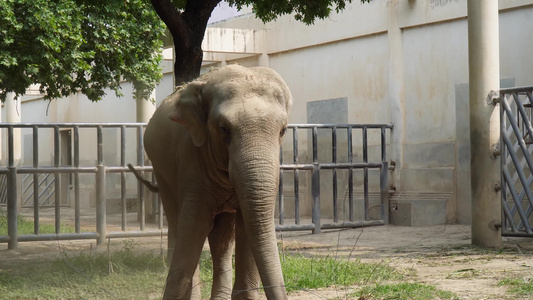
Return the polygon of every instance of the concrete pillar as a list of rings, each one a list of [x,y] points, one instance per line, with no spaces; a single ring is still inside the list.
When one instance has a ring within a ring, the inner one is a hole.
[[[156,95],[155,88],[150,95],[150,99],[137,99],[136,102],[136,122],[138,122],[145,123],[149,121],[155,111],[156,107],[155,103]]]
[[[136,99],[136,121],[140,123],[147,123],[150,119],[155,111],[156,107],[155,103],[156,97],[156,90],[154,89],[150,95],[150,99]],[[141,214],[143,210],[145,214],[145,220],[149,222],[154,222],[155,220],[154,206],[155,206],[157,202],[153,194],[141,185],[139,192],[144,201],[141,202],[144,203],[144,207],[140,207],[138,216],[140,221]],[[143,177],[151,182],[151,173],[147,174],[142,172]],[[148,161],[148,157],[144,154],[144,158],[143,165],[146,165]]]
[[[469,77],[470,85],[469,89],[470,117],[471,168],[472,206],[472,244],[484,247],[500,247],[502,243],[501,234],[501,196],[499,190],[495,188],[500,185],[500,159],[492,150],[499,144],[500,132],[499,107],[492,103],[491,92],[499,90],[499,34],[498,11],[498,0],[468,0]]]
[[[395,164],[395,169],[389,181],[392,186],[401,191],[400,181],[403,153],[404,130],[405,112],[404,83],[403,50],[403,46],[402,37],[403,33],[399,23],[400,17],[399,5],[391,5],[389,8],[389,23],[388,33],[389,55],[388,87],[390,119],[394,126],[391,138],[391,152],[389,157]]]
[[[6,117],[6,123],[21,123],[21,104],[20,98],[16,98],[14,93],[8,93],[5,101],[4,106]],[[14,160],[15,166],[19,164],[21,157],[21,130],[22,129],[18,128],[13,131],[14,134],[13,139]]]

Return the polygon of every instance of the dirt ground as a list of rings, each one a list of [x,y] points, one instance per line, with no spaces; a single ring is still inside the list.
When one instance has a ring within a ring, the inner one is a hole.
[[[462,299],[517,299],[515,295],[507,293],[507,286],[501,286],[497,283],[504,278],[517,277],[526,280],[533,278],[533,238],[503,238],[504,242],[503,248],[496,250],[487,250],[471,246],[470,226],[460,225],[440,225],[442,226],[414,227],[382,226],[352,229],[323,231],[320,235],[307,232],[289,232],[279,233],[278,237],[284,252],[299,252],[309,255],[325,255],[348,259],[359,259],[364,262],[377,262],[388,265],[405,272],[412,281],[433,285],[442,290],[454,292]],[[59,256],[62,251],[106,251],[107,247],[96,247],[94,239],[85,241],[21,242],[17,251],[8,250],[5,244],[0,245],[0,267],[50,257]],[[354,290],[344,287],[330,288],[290,294],[290,299],[296,300],[311,299],[346,299],[345,294]],[[135,248],[153,251],[158,253],[166,248],[166,238],[143,238],[134,240]],[[119,239],[111,240],[111,247],[118,249],[125,244]]]

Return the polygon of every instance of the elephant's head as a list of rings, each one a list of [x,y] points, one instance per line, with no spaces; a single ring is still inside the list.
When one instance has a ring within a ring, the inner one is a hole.
[[[292,99],[289,89],[281,77],[271,69],[260,67],[252,68],[233,65],[210,72],[184,87],[176,104],[175,110],[170,115],[171,119],[186,126],[194,145],[207,150],[209,160],[218,174],[215,178],[225,179],[235,190],[238,199],[251,249],[264,286],[277,287],[283,286],[273,221],[275,201],[279,177],[279,155],[281,138],[286,130]],[[279,295],[285,292],[284,288],[274,288],[264,290],[269,298],[282,299]]]

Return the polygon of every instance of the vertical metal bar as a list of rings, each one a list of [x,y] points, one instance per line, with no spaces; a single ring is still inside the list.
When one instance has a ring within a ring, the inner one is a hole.
[[[105,166],[103,164],[103,145],[102,130],[102,126],[97,126],[97,157],[98,161],[96,177],[96,203],[97,231],[99,235],[97,242],[100,245],[105,243],[106,239],[106,174]]]
[[[354,208],[353,187],[353,169],[350,167],[348,170],[348,190],[349,214],[349,221],[352,222],[354,221]],[[353,162],[353,155],[352,130],[352,126],[347,129],[348,158],[348,161],[351,165]]]
[[[34,212],[34,234],[39,234],[40,230],[39,223],[39,173],[33,173],[33,202],[34,208],[33,206]],[[32,137],[33,143],[32,147],[33,155],[33,168],[37,168],[39,164],[39,158],[38,135],[38,127],[33,125],[32,130]]]
[[[279,179],[278,194],[278,198],[279,218],[279,223],[280,225],[284,225],[284,207],[283,186],[283,171],[280,167],[279,170]],[[280,145],[280,154],[279,160],[281,166],[283,163],[283,147],[284,146]]]
[[[386,129],[387,128],[383,127],[381,129],[381,161],[387,161],[386,150]]]
[[[382,165],[380,171],[380,190],[381,218],[384,222],[385,224],[389,224],[389,206],[388,183],[388,162],[386,161],[382,161]]]
[[[146,215],[145,206],[144,189],[144,185],[139,182],[138,185],[138,189],[139,211],[139,216],[140,230],[145,230],[145,213]],[[143,125],[137,127],[137,132],[138,136],[137,141],[137,162],[139,166],[144,166],[144,161],[143,138]],[[141,172],[141,176],[144,176],[144,172]]]
[[[365,166],[363,170],[364,172],[364,180],[363,184],[364,190],[364,218],[365,220],[369,220],[369,207],[368,186],[368,167]],[[365,126],[362,131],[363,135],[363,161],[366,165],[368,162],[368,150],[367,127]]]
[[[81,230],[81,219],[80,212],[81,208],[80,203],[80,181],[79,177],[80,157],[80,147],[79,142],[80,144],[79,131],[79,126],[74,126],[73,130],[74,154],[73,152],[74,158],[74,166],[77,170],[74,174],[74,190],[75,212],[75,232],[80,234]]]
[[[294,173],[294,185],[295,207],[295,224],[300,224],[300,205],[299,196],[299,170],[295,168]],[[296,166],[298,163],[298,128],[294,126],[293,131],[293,161]]]
[[[61,229],[61,211],[60,207],[61,203],[61,193],[62,195],[61,186],[61,178],[60,173],[56,171],[54,174],[55,180],[55,205],[54,203],[55,209],[55,233],[60,233]],[[59,131],[59,127],[54,125],[54,166],[56,169],[59,168],[60,162],[60,150]]]
[[[126,231],[127,221],[127,216],[126,183],[126,174],[123,170],[120,174],[121,188],[121,209],[122,213],[121,218],[121,227],[122,231]],[[121,143],[120,149],[121,165],[122,167],[126,167],[126,127],[122,125],[120,129]]]
[[[320,173],[318,161],[317,136],[317,127],[313,127],[312,130],[313,159],[313,165],[314,167],[312,171],[312,194],[313,200],[312,217],[312,221],[315,226],[314,231],[313,229],[313,234],[319,234],[321,231],[320,208]]]
[[[337,174],[337,169],[335,168],[332,170],[333,174],[333,219],[335,223],[338,222],[338,192],[337,188],[338,183]],[[337,129],[335,125],[332,129],[332,163],[335,164],[337,163]]]
[[[8,194],[7,204],[8,234],[9,238],[8,245],[8,249],[12,250],[16,250],[18,247],[18,239],[17,216],[18,212],[17,193],[17,169],[14,163],[14,139],[13,126],[8,126],[8,175],[7,179],[8,183],[8,189],[7,196]]]
[[[503,172],[507,170],[506,160],[507,160],[506,148],[502,138],[500,138],[500,148],[501,154],[500,159],[501,181],[501,200],[503,209],[502,210],[502,233],[509,229],[509,222],[515,222],[511,220],[507,220],[505,212],[505,208],[507,208],[507,182]],[[500,96],[500,133],[502,137],[506,134],[507,120],[504,109],[504,104],[502,103],[507,101],[506,95],[502,93]]]

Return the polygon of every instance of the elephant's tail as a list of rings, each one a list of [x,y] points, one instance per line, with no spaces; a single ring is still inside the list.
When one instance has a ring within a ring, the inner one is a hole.
[[[159,192],[159,189],[157,185],[153,185],[152,183],[145,179],[141,177],[131,164],[129,163],[127,166],[133,173],[138,180],[147,187],[150,191],[155,193]]]

